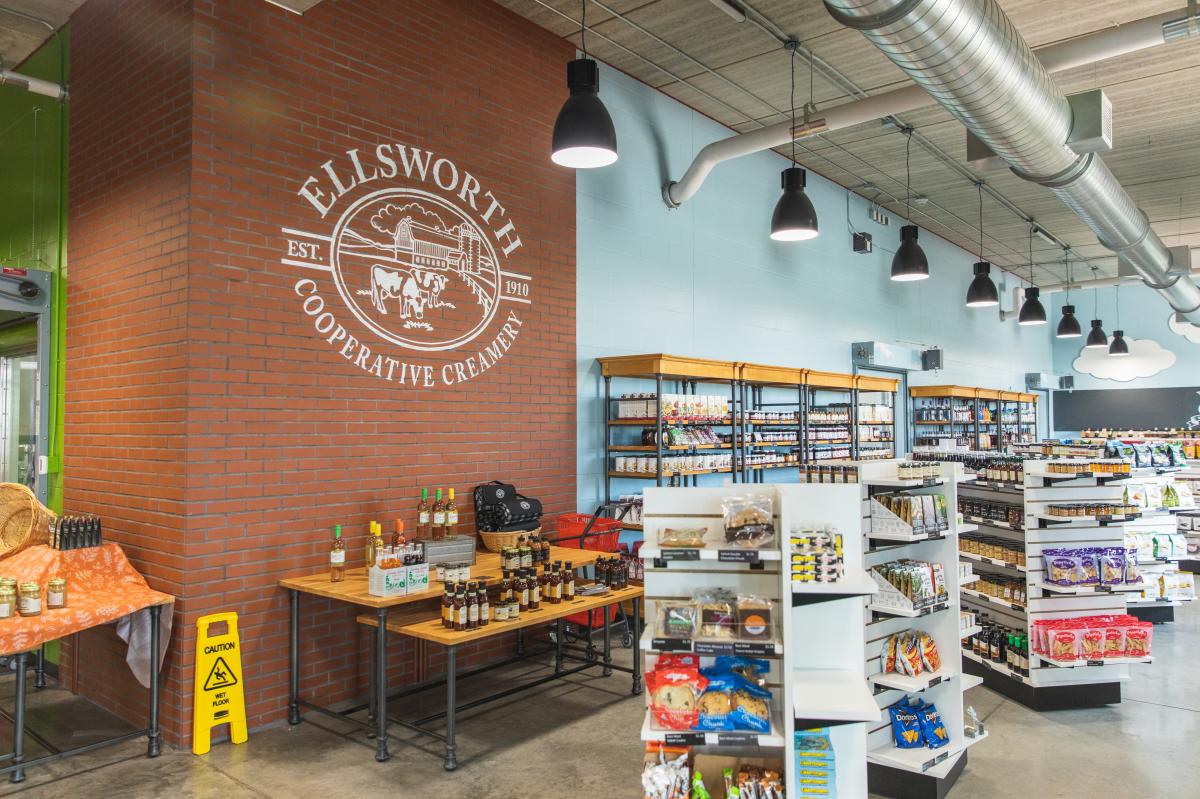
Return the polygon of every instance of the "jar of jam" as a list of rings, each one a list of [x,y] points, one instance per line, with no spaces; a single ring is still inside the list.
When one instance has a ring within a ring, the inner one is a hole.
[[[0,586],[0,619],[11,618],[16,612],[16,592],[12,587],[6,586]]]
[[[48,580],[46,591],[46,605],[47,609],[60,609],[67,607],[67,583],[65,578],[59,577],[55,577]]]
[[[21,616],[36,616],[41,614],[42,608],[41,585],[36,582],[20,583],[18,595],[18,611]]]
[[[18,583],[17,579],[9,577],[0,578],[0,588],[8,587],[15,593],[18,591]]]

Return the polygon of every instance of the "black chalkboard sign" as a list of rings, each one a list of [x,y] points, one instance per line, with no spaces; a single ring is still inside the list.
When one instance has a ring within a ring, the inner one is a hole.
[[[1122,429],[1185,428],[1200,429],[1200,386],[1145,389],[1118,389],[1055,391],[1053,398],[1054,431],[1072,432],[1098,428]]]

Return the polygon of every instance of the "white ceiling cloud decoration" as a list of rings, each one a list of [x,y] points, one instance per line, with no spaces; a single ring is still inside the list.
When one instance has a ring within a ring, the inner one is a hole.
[[[1162,347],[1154,340],[1126,338],[1130,353],[1125,356],[1111,356],[1106,348],[1081,349],[1079,357],[1073,362],[1073,367],[1077,372],[1090,375],[1096,378],[1125,382],[1153,376],[1171,367],[1177,361],[1174,353]]]
[[[1178,322],[1176,319],[1176,314],[1172,312],[1168,317],[1168,326],[1171,331],[1185,338],[1189,341],[1196,344],[1200,344],[1200,326],[1194,325],[1188,322]]]

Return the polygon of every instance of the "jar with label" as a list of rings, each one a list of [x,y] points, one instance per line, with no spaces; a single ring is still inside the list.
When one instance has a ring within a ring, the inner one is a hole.
[[[67,583],[65,578],[59,577],[54,577],[49,580],[47,584],[46,595],[46,605],[47,609],[59,609],[67,607]]]
[[[36,616],[41,614],[42,608],[41,585],[36,582],[20,583],[18,599],[18,611],[21,616]]]
[[[16,612],[16,592],[12,587],[0,585],[0,619],[11,618]]]

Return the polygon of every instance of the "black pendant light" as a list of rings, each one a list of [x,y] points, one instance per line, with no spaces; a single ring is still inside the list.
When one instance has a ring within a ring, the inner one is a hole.
[[[1109,356],[1127,356],[1130,354],[1128,345],[1124,338],[1124,332],[1120,329],[1114,329],[1112,340],[1109,347]],[[1118,285],[1115,290],[1116,296],[1116,324],[1120,325],[1119,296],[1120,286]]]
[[[997,306],[999,302],[997,287],[990,277],[990,271],[991,265],[984,259],[984,242],[983,221],[982,182],[977,182],[979,197],[979,227],[980,235],[979,262],[975,263],[973,269],[975,275],[968,289],[965,306],[971,308]]]
[[[1032,242],[1034,229],[1031,225],[1029,237],[1030,271],[1030,280],[1031,286],[1024,291],[1025,300],[1020,309],[1018,320],[1018,325],[1027,326],[1039,325],[1048,323],[1045,309],[1039,299],[1040,291],[1034,284],[1034,271]]]
[[[569,61],[567,73],[570,95],[560,110],[553,129],[551,159],[556,164],[578,169],[602,167],[615,162],[618,157],[615,129],[606,108],[598,96],[599,73],[597,63],[586,56],[586,0],[581,1],[581,49],[585,57]]]
[[[891,266],[890,279],[894,281],[915,281],[929,278],[928,259],[917,242],[918,227],[910,224],[900,228],[900,245],[893,258]],[[907,137],[906,146],[906,219],[911,219],[911,187],[910,154],[912,128],[901,129]]]
[[[801,241],[815,238],[818,234],[818,222],[815,208],[805,192],[806,178],[805,170],[796,166],[794,133],[796,126],[795,91],[795,52],[799,45],[798,40],[790,39],[784,46],[791,51],[791,121],[793,134],[791,142],[791,154],[792,166],[783,170],[781,176],[782,195],[777,202],[772,215],[770,238],[777,241]],[[810,88],[810,101],[806,109],[812,105]]]
[[[1109,349],[1109,356],[1127,356],[1130,354],[1128,345],[1124,338],[1123,330],[1117,329],[1114,331],[1112,340]]]
[[[1107,348],[1109,344],[1108,338],[1102,326],[1102,320],[1098,318],[1093,318],[1091,322],[1091,327],[1084,348],[1091,349]],[[1098,289],[1093,289],[1094,301],[1094,316],[1098,317]],[[1093,281],[1096,279],[1097,268],[1092,265]]]
[[[1081,325],[1075,315],[1075,306],[1070,304],[1070,290],[1072,283],[1073,274],[1069,257],[1069,249],[1064,247],[1064,257],[1066,262],[1067,272],[1066,304],[1062,307],[1062,315],[1056,331],[1056,337],[1061,339],[1082,337]]]

